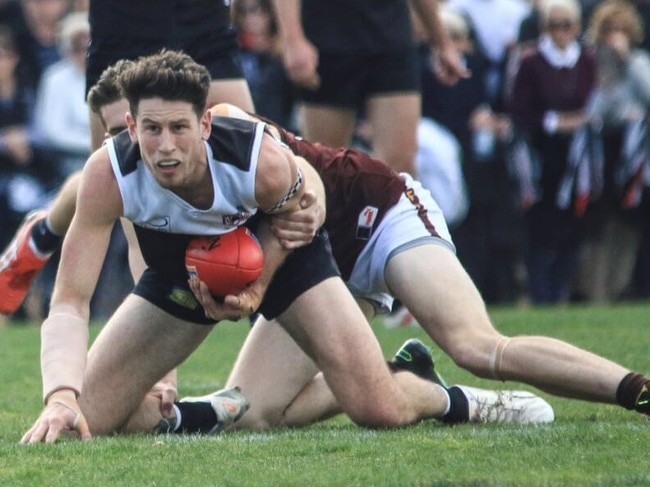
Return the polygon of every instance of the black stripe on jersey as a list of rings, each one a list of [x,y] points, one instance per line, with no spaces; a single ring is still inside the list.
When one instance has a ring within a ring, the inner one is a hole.
[[[137,161],[141,159],[140,154],[139,145],[132,142],[127,129],[118,134],[113,138],[121,175],[124,176],[136,170],[137,166]]]
[[[232,165],[244,171],[248,171],[250,168],[252,153],[255,140],[255,131],[257,123],[246,120],[219,116],[212,117],[212,125],[211,134],[208,142],[213,152],[213,156],[217,161]]]

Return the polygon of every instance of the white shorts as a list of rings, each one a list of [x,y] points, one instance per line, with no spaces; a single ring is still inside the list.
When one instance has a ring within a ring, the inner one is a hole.
[[[429,191],[406,173],[401,173],[406,181],[407,188],[411,188],[426,213],[426,218],[433,226],[439,236],[432,235],[419,214],[418,207],[403,194],[400,199],[387,213],[359,256],[347,284],[352,294],[356,297],[368,300],[375,308],[377,313],[386,313],[391,310],[394,300],[386,283],[384,274],[388,261],[395,255],[408,249],[427,243],[441,244],[455,252],[455,248],[442,212]]]

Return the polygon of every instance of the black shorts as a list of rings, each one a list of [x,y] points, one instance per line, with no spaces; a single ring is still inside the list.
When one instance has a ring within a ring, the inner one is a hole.
[[[409,48],[402,50],[385,53],[376,53],[352,54],[332,52],[320,52],[318,70],[321,83],[317,90],[297,89],[298,99],[306,103],[355,109],[362,108],[364,102],[370,97],[374,95],[396,92],[419,92],[420,88],[419,61],[417,48]]]
[[[175,39],[164,38],[156,39],[134,37],[122,37],[95,35],[89,47],[86,72],[86,93],[98,80],[104,69],[121,59],[135,59],[140,56],[152,54],[163,48],[181,50],[208,69],[213,80],[228,79],[244,79],[244,74],[238,58],[239,46],[235,32],[232,28],[227,27],[207,35],[202,33],[200,37]]]
[[[257,312],[271,320],[283,313],[298,296],[328,278],[341,276],[332,255],[330,243],[326,232],[322,229],[310,244],[295,250],[277,271]],[[143,298],[175,317],[198,324],[212,325],[215,321],[206,317],[203,307],[198,303],[185,280],[175,280],[158,271],[148,268],[135,287],[134,294]]]

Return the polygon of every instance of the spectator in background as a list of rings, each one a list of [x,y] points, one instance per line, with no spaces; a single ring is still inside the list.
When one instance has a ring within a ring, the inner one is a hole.
[[[532,9],[526,0],[448,0],[447,5],[465,15],[471,22],[476,42],[476,48],[481,50],[489,62],[489,66],[484,76],[484,80],[491,108],[496,111],[503,111],[502,89],[505,69],[509,49],[516,44],[520,24]]]
[[[542,32],[540,30],[540,17],[539,8],[542,3],[542,0],[532,0],[531,4],[532,8],[528,16],[525,17],[522,21],[519,28],[518,43],[520,44],[524,44],[528,42],[536,42],[539,36]],[[587,22],[591,15],[594,6],[600,2],[600,0],[580,0],[581,13],[584,20],[583,25]]]
[[[350,146],[359,111],[364,110],[373,134],[373,154],[397,170],[416,174],[415,159],[417,147],[416,131],[420,115],[420,85],[418,75],[418,54],[410,22],[408,3],[401,0],[378,1],[372,0],[274,0],[284,44],[284,63],[290,79],[300,88],[298,95],[302,103],[300,130],[306,138],[333,147]],[[439,20],[437,0],[412,0],[412,5],[426,28],[428,44],[436,55],[436,72],[447,82],[452,83],[468,75]]]
[[[15,32],[16,38],[16,43],[21,60],[19,70],[21,82],[29,84],[33,89],[37,89],[43,72],[46,68],[60,59],[57,43],[57,37],[60,21],[70,7],[69,0],[15,0],[9,2],[0,8],[0,22],[11,25]]]
[[[650,105],[650,55],[639,47],[643,39],[643,27],[641,19],[632,3],[621,0],[608,0],[595,7],[586,35],[589,42],[595,49],[597,65],[597,85],[589,105],[589,116],[601,127],[604,169],[603,192],[599,201],[594,205],[593,232],[585,242],[581,255],[580,273],[577,283],[578,294],[591,302],[609,302],[617,300],[630,287],[640,243],[643,219],[648,217],[640,211],[650,150],[647,116]]]
[[[488,96],[483,81],[489,63],[480,49],[476,49],[469,19],[456,10],[444,6],[441,10],[441,19],[463,60],[472,74],[471,78],[461,80],[453,86],[442,85],[431,73],[427,55],[422,57],[422,113],[425,118],[434,120],[450,130],[460,144],[462,155],[462,169],[469,196],[469,208],[465,218],[450,226],[459,258],[481,292],[487,302],[513,302],[518,298],[522,285],[520,281],[522,224],[520,212],[516,210],[513,199],[513,183],[508,174],[504,154],[510,135],[510,122],[507,116],[493,112],[490,108]],[[426,184],[425,177],[419,177]]]
[[[239,56],[244,74],[247,80],[256,109],[256,113],[270,119],[283,126],[296,128],[293,119],[294,98],[292,85],[288,78],[282,62],[282,47],[274,11],[270,0],[235,0],[233,4],[233,23],[238,33],[239,42],[241,49]]]
[[[0,25],[0,244],[5,246],[26,213],[30,210],[46,202],[46,191],[54,182],[54,161],[47,158],[47,154],[36,145],[31,128],[31,123],[35,94],[29,85],[21,82],[17,71],[20,59],[13,32],[9,26]]]
[[[650,37],[647,33],[650,26],[650,0],[628,0],[628,3],[635,8],[636,11],[643,26],[644,33],[646,33],[641,41],[638,46],[650,53]],[[597,5],[599,2],[592,0]]]
[[[650,24],[650,0],[621,0],[626,3],[636,11],[643,26],[644,32],[647,32],[648,27]],[[581,0],[584,23],[585,27],[589,24],[595,10],[604,0]],[[644,35],[638,46],[650,52],[650,36]]]
[[[524,160],[519,153],[515,164],[531,163],[528,168],[519,167],[523,187],[534,188],[522,200],[526,222],[528,285],[532,300],[535,304],[560,303],[568,300],[581,244],[586,230],[584,214],[586,198],[582,179],[577,183],[570,149],[575,135],[587,122],[585,108],[595,81],[595,59],[582,48],[577,39],[581,26],[580,6],[576,0],[546,0],[539,6],[543,32],[536,45],[523,53],[514,80],[511,101],[513,120],[522,133],[535,157]],[[569,187],[570,191],[560,194],[561,185]]]
[[[85,82],[86,52],[89,42],[90,31],[86,12],[75,12],[68,15],[62,19],[59,35],[59,50],[63,58],[46,69],[41,80],[36,108],[35,122],[39,134],[43,139],[43,144],[57,155],[59,162],[61,181],[83,166],[90,153],[91,145],[90,128],[87,105],[85,101]],[[66,126],[66,131],[60,128]]]

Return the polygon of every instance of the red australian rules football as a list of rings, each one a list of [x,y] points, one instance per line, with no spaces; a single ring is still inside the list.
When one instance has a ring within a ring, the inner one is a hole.
[[[213,296],[220,297],[241,292],[246,286],[258,279],[261,274],[263,265],[263,253],[258,241],[247,228],[242,226],[228,233],[215,236],[202,236],[193,238],[187,245],[185,256],[186,268],[190,276],[197,275],[199,279],[205,282]]]

